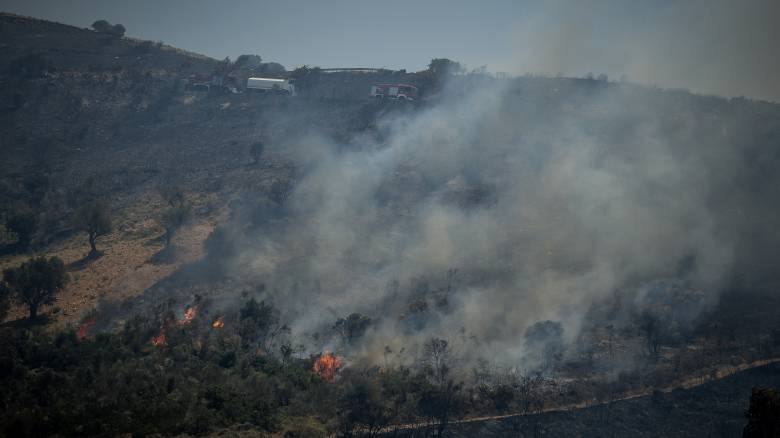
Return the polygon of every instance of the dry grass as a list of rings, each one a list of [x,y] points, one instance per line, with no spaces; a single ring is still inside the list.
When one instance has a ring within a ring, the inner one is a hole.
[[[67,325],[75,324],[103,298],[122,300],[139,295],[158,281],[173,273],[183,265],[199,259],[203,254],[202,244],[220,220],[223,213],[216,209],[205,217],[196,217],[175,235],[172,243],[176,250],[176,259],[167,264],[152,263],[152,257],[163,248],[164,244],[160,238],[164,232],[154,218],[163,206],[156,194],[147,194],[122,212],[114,221],[114,232],[98,239],[98,249],[102,252],[102,256],[94,260],[82,262],[85,255],[89,253],[89,246],[85,235],[77,235],[44,249],[34,255],[59,256],[69,267],[70,280],[65,289],[58,294],[55,303],[42,309],[42,314],[48,314],[52,321],[51,328],[61,328]],[[0,258],[0,270],[20,265],[32,255],[26,254]],[[14,320],[26,317],[26,307],[14,306],[6,319]],[[196,207],[211,203],[215,200],[204,196],[189,199]]]

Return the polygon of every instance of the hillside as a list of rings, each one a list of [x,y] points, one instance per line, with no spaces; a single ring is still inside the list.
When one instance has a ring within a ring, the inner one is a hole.
[[[0,223],[16,236],[0,243],[0,270],[17,268],[35,255],[56,256],[64,261],[69,281],[37,320],[27,321],[27,308],[17,300],[2,323],[0,404],[9,414],[0,421],[0,436],[242,433],[264,436],[372,435],[393,425],[427,423],[440,433],[506,435],[510,423],[448,425],[450,420],[538,410],[548,411],[667,389],[672,392],[582,410],[522,417],[522,427],[564,436],[686,435],[701,430],[739,431],[751,384],[778,385],[775,364],[681,392],[671,391],[682,383],[780,356],[780,277],[777,265],[780,182],[780,105],[740,98],[730,99],[589,78],[539,77],[498,78],[484,73],[418,72],[330,73],[309,67],[283,73],[296,81],[299,96],[193,89],[192,81],[246,77],[247,69],[158,44],[0,13]],[[112,231],[97,238],[98,255],[91,255],[80,211],[98,200],[106,204]],[[408,81],[420,85],[423,98],[414,102],[369,100],[370,83]]]
[[[745,410],[749,403],[750,393],[745,388],[760,387],[777,387],[780,383],[780,367],[775,364],[749,370],[720,380],[709,382],[691,389],[679,389],[669,392],[658,391],[649,396],[571,411],[531,415],[502,420],[452,426],[452,430],[446,436],[454,437],[517,437],[536,436],[577,437],[655,437],[659,436],[674,437],[708,436],[713,437],[740,437],[745,424]]]

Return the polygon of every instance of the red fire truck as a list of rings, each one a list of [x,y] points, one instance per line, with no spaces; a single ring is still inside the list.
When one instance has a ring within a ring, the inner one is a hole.
[[[371,87],[370,97],[378,99],[382,99],[387,98],[387,99],[406,100],[410,101],[417,100],[418,96],[418,89],[415,85],[398,83],[396,84],[376,84]]]

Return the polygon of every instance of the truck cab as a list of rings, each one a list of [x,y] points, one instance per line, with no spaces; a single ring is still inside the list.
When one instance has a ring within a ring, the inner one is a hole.
[[[376,84],[371,87],[370,97],[376,99],[388,99],[413,101],[418,99],[419,91],[416,86],[409,84],[403,84],[400,83],[396,84]]]

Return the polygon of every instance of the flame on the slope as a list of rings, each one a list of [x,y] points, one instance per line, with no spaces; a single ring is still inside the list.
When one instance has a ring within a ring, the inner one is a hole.
[[[96,324],[96,320],[94,318],[83,322],[79,327],[76,334],[77,338],[81,340],[85,339],[88,335],[91,328]]]
[[[195,318],[196,314],[196,308],[193,306],[188,306],[185,311],[184,314],[183,318],[181,322],[183,324],[189,324]]]
[[[151,341],[154,346],[160,346],[164,345],[166,340],[165,327],[162,327],[158,335],[153,337]]]
[[[224,326],[224,321],[222,316],[219,316],[213,320],[212,325],[213,328],[223,328]]]
[[[329,352],[323,352],[320,356],[314,363],[313,367],[313,371],[326,381],[330,382],[334,381],[337,373],[340,369],[342,365],[342,359],[338,356]]]

